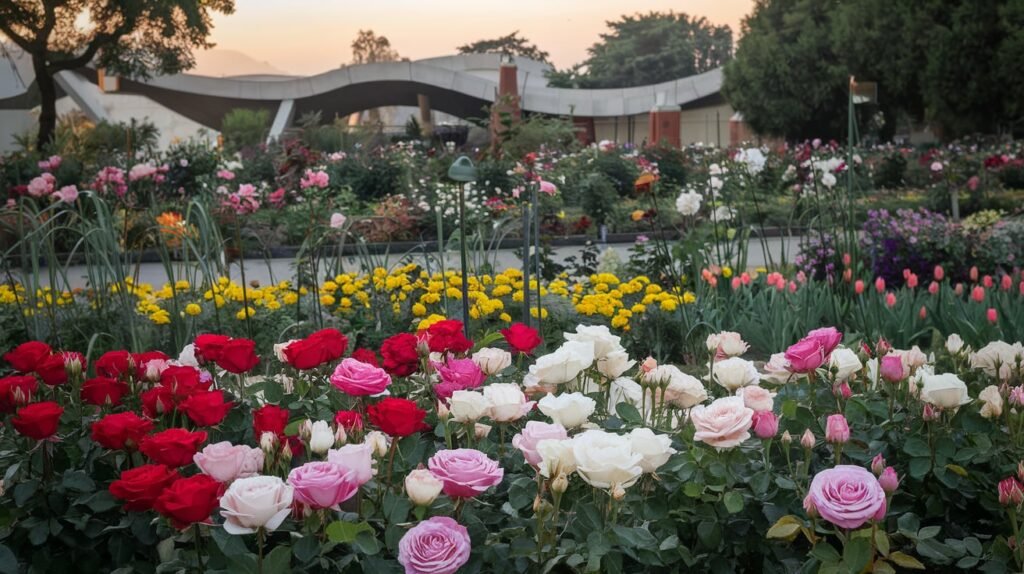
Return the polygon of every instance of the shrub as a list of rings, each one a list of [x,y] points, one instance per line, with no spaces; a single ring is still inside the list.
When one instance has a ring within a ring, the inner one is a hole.
[[[871,210],[863,227],[862,244],[874,273],[891,285],[900,285],[904,282],[903,273],[905,268],[923,277],[929,277],[935,266],[941,264],[954,276],[962,274],[966,247],[958,228],[941,215],[922,208],[918,210],[900,209],[894,217],[888,210]]]
[[[248,147],[258,146],[264,142],[269,132],[270,124],[270,116],[269,111],[264,109],[254,110],[238,108],[227,113],[223,119],[221,131],[224,139],[224,148],[227,153],[231,154]]]

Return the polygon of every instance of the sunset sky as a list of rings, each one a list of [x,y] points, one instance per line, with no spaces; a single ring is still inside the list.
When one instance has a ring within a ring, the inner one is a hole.
[[[740,19],[752,9],[753,0],[519,0],[509,2],[486,0],[383,0],[355,2],[337,0],[237,0],[234,15],[216,17],[212,39],[219,49],[241,52],[282,71],[293,74],[312,74],[336,67],[350,60],[350,44],[359,29],[371,29],[388,37],[401,56],[415,59],[454,53],[456,46],[476,40],[503,35],[516,30],[547,51],[556,67],[565,67],[584,60],[587,49],[606,28],[604,23],[627,13],[672,10],[705,17],[715,24],[728,24],[738,35]],[[213,65],[200,55],[200,69]],[[224,73],[206,69],[211,74]]]

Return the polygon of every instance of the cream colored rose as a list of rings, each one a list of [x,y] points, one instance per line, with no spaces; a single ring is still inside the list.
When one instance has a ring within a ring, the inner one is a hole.
[[[764,365],[765,374],[761,375],[761,378],[775,383],[784,384],[789,382],[795,378],[790,369],[791,365],[788,359],[785,358],[785,353],[776,353],[771,355],[770,359]]]
[[[758,385],[752,385],[738,389],[735,394],[743,399],[745,406],[756,412],[765,411],[771,411],[773,408],[773,400],[776,394]]]
[[[921,400],[936,406],[947,409],[954,409],[971,401],[966,385],[959,377],[951,373],[927,375],[922,376],[922,383],[920,391]]]
[[[275,531],[290,513],[293,499],[293,489],[280,478],[273,476],[256,476],[235,480],[220,499],[221,514],[225,519],[224,528],[226,532],[237,535],[253,533],[262,528],[268,531]]]
[[[1000,380],[1008,380],[1013,367],[1021,357],[1024,357],[1024,347],[1019,342],[1012,345],[1002,341],[993,341],[970,355],[970,367],[984,371],[988,376],[996,377]]]
[[[512,356],[510,352],[502,349],[494,348],[482,348],[472,355],[472,359],[483,372],[489,376],[493,376],[511,365],[512,360]]]
[[[984,389],[979,393],[978,399],[983,402],[980,413],[984,418],[998,418],[1002,413],[1004,400],[999,391],[998,387],[994,385],[990,385]]]
[[[491,409],[492,403],[481,391],[459,390],[453,392],[448,405],[450,416],[457,422],[463,423],[470,422],[474,422],[489,415]]]
[[[407,495],[411,502],[417,506],[425,507],[430,506],[441,492],[444,484],[437,478],[427,468],[419,468],[410,472],[406,477],[404,483]]]
[[[671,447],[672,441],[668,435],[654,433],[650,428],[636,428],[628,435],[634,453],[638,453],[643,457],[639,464],[645,473],[653,473],[669,459],[676,451]]]
[[[614,379],[620,376],[635,365],[636,361],[629,358],[628,354],[625,350],[620,348],[612,351],[603,358],[597,360],[597,370],[610,379]]]
[[[737,357],[734,357],[714,363],[712,370],[712,379],[721,386],[732,392],[741,387],[749,385],[756,384],[759,379],[757,371],[752,362]]]
[[[723,331],[723,332],[711,335],[707,338],[706,343],[708,350],[713,353],[721,353],[725,358],[739,356],[747,352],[749,346],[742,338],[740,334],[735,332]]]
[[[541,459],[537,470],[546,478],[552,478],[573,473],[576,469],[575,457],[573,447],[573,439],[548,439],[537,442],[536,450]]]
[[[953,333],[948,336],[945,343],[946,350],[951,354],[955,355],[964,349],[964,342],[959,334]]]
[[[496,422],[509,422],[517,420],[526,414],[532,408],[533,402],[527,402],[525,395],[518,385],[510,383],[496,383],[483,387],[483,396],[491,402],[491,419]]]
[[[715,400],[709,406],[699,405],[690,410],[690,417],[696,430],[694,440],[703,442],[718,449],[732,448],[739,445],[750,437],[749,431],[754,411],[744,405],[743,397],[726,397]]]
[[[643,394],[643,389],[637,382],[630,378],[626,377],[620,377],[611,382],[609,392],[609,411],[614,412],[616,406],[620,403],[625,403],[636,406],[641,405]]]
[[[852,350],[845,347],[837,347],[832,353],[829,362],[829,369],[836,369],[836,381],[844,381],[849,379],[863,368],[863,364],[857,354]]]
[[[708,399],[707,392],[703,384],[696,378],[683,372],[673,365],[660,365],[645,375],[645,380],[650,384],[662,385],[667,381],[664,396],[667,401],[680,408],[687,409]]]
[[[640,453],[634,452],[630,438],[598,430],[589,430],[572,439],[577,472],[585,482],[597,488],[611,489],[617,486],[627,488],[636,482],[644,473],[641,464],[643,457]]]
[[[293,343],[297,341],[297,339],[292,339],[282,343],[278,343],[273,345],[273,351],[274,355],[278,361],[284,363],[288,363],[284,352],[287,347]]]
[[[542,413],[551,418],[554,423],[562,425],[565,429],[571,429],[579,427],[588,422],[588,418],[596,410],[596,402],[588,396],[578,393],[564,393],[557,395],[548,394],[537,403],[539,409]]]
[[[322,454],[326,453],[334,446],[335,440],[335,433],[327,421],[316,421],[311,426],[311,432],[309,440],[310,450],[317,454]]]
[[[561,384],[574,380],[584,370],[588,368],[593,364],[595,357],[593,341],[568,341],[552,353],[539,357],[535,363],[529,367],[529,373],[535,377],[538,385]]]
[[[621,338],[612,334],[607,326],[601,325],[590,326],[578,325],[575,333],[564,333],[565,341],[585,342],[589,342],[593,344],[595,359],[602,359],[608,356],[612,352],[622,348],[621,343]]]

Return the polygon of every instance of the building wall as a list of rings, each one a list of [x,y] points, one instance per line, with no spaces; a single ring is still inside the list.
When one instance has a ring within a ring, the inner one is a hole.
[[[7,110],[0,110],[0,153],[7,153],[17,150],[14,137],[37,129],[36,116],[28,110],[21,110],[15,109]]]
[[[724,103],[690,109],[686,109],[681,112],[681,144],[685,146],[697,143],[712,144],[718,147],[729,147],[729,140],[730,128],[729,121],[734,113],[733,107]]]
[[[99,99],[111,122],[130,122],[133,118],[139,121],[148,120],[159,130],[158,146],[164,149],[177,142],[194,138],[202,138],[211,143],[216,143],[219,132],[214,131],[188,118],[158,104],[145,96],[106,92]],[[70,98],[61,98],[57,104],[58,115],[79,109]]]

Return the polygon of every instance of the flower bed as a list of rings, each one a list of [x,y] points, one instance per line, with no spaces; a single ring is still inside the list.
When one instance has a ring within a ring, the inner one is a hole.
[[[112,351],[95,358],[32,341],[17,346],[2,356],[11,374],[0,378],[4,527],[0,531],[0,553],[8,565],[58,572],[73,562],[81,571],[374,572],[645,572],[654,570],[891,572],[897,569],[1015,571],[1024,565],[1017,512],[1024,501],[1021,440],[1024,346],[996,341],[974,348],[953,334],[932,354],[849,338],[832,328],[815,329],[763,364],[745,360],[750,346],[737,332],[708,336],[700,366],[686,370],[629,353],[608,327],[580,325],[549,343],[552,352],[540,355],[541,335],[521,323],[471,341],[458,321],[438,320],[413,333],[394,333],[376,349],[354,347],[340,331],[328,328],[279,344],[261,358],[249,338],[201,334],[174,358],[159,352]]]

